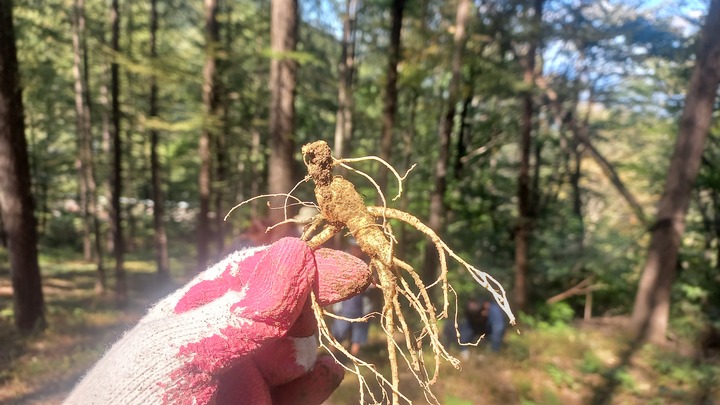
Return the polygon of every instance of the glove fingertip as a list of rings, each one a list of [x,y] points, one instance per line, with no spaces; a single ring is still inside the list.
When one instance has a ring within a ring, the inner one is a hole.
[[[344,368],[339,364],[330,356],[319,357],[312,370],[303,376],[286,384],[272,388],[273,405],[318,405],[324,402],[335,390],[340,384],[344,377]]]
[[[331,249],[321,248],[315,252],[318,274],[315,290],[320,306],[324,306],[345,300],[362,292],[367,288],[371,281],[371,272],[367,264],[360,259],[347,253]]]
[[[214,403],[217,405],[270,405],[274,404],[271,398],[270,390],[264,378],[257,367],[252,360],[246,360],[241,364],[237,365],[236,369],[230,373],[226,373],[220,377],[217,393]]]
[[[314,259],[311,251],[307,245],[298,238],[284,238],[270,246],[263,254],[256,267],[247,281],[247,287],[249,291],[247,298],[237,304],[253,314],[255,320],[278,326],[285,330],[293,324],[301,312],[315,278],[315,272]]]

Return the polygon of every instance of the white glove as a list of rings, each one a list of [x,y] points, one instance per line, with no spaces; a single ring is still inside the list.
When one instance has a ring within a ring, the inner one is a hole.
[[[317,357],[316,322],[311,307],[309,292],[313,289],[322,307],[343,300],[362,292],[370,283],[370,272],[364,261],[345,253],[328,249],[311,250],[300,238],[285,238],[267,247],[235,252],[199,275],[189,283],[156,304],[140,322],[112,347],[75,388],[64,403],[69,404],[253,404],[320,404],[331,394],[343,378],[344,369],[328,356]]]

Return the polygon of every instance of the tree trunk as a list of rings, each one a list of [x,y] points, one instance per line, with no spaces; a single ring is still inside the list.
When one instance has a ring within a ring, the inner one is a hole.
[[[592,312],[593,298],[592,291],[588,291],[585,295],[584,315],[583,318],[585,321],[592,319]]]
[[[336,115],[336,122],[334,152],[335,157],[339,158],[344,157],[349,146],[349,142],[352,136],[353,116],[353,104],[354,106],[352,87],[354,73],[355,41],[355,26],[356,16],[359,0],[346,0],[346,8],[343,17],[343,35],[341,47],[341,56],[338,65],[338,109]]]
[[[103,70],[101,75],[99,91],[99,100],[101,107],[100,111],[101,117],[101,150],[104,157],[102,165],[106,170],[100,171],[99,175],[103,180],[103,187],[106,193],[107,201],[112,201],[112,187],[113,175],[112,170],[107,169],[111,167],[112,147],[112,139],[110,127],[110,113],[111,107],[108,87],[110,82],[109,67],[109,63],[103,63]],[[114,237],[112,227],[109,227],[105,235],[105,249],[109,252],[114,252]],[[99,38],[103,47],[107,46],[104,32],[102,30]],[[113,214],[111,206],[106,206],[104,210],[108,217],[112,218]]]
[[[467,123],[467,119],[473,97],[473,94],[469,94],[464,98],[461,114],[459,119],[460,123],[460,127],[458,131],[458,136],[456,141],[455,150],[456,157],[454,166],[453,175],[455,179],[461,179],[464,167],[463,157],[467,154],[466,136],[469,129]]]
[[[530,201],[533,201],[530,207],[529,216],[535,219],[542,208],[541,203],[541,198],[540,183],[541,177],[540,172],[542,161],[542,156],[543,142],[539,139],[536,138],[533,143],[534,162],[533,171]]]
[[[685,224],[685,218],[691,198],[691,191],[697,177],[705,141],[710,125],[720,77],[720,38],[717,34],[720,30],[720,0],[712,0],[710,6],[697,53],[697,61],[692,74],[679,127],[679,131],[663,194],[661,198],[655,223],[651,229],[651,240],[647,260],[640,281],[632,314],[633,324],[638,332],[638,340],[664,343],[669,319],[671,288],[677,274],[677,259]]]
[[[83,217],[82,229],[83,239],[83,256],[85,261],[91,261],[93,256],[92,247],[92,226],[88,214],[88,194],[86,181],[84,173],[82,156],[83,142],[86,122],[85,115],[90,113],[83,98],[84,93],[83,74],[83,49],[85,25],[84,12],[84,0],[74,0],[73,5],[72,28],[73,58],[73,68],[75,97],[76,119],[78,135],[78,157],[76,160],[76,168],[78,169],[80,209]]]
[[[419,91],[415,88],[410,101],[408,123],[406,128],[403,133],[402,154],[402,168],[406,169],[411,167],[411,161],[413,154],[413,143],[416,137],[416,122],[419,97]],[[397,248],[397,256],[401,258],[407,256],[409,241],[408,235],[409,229],[409,225],[402,223],[397,229],[399,233]],[[404,194],[400,201],[400,210],[407,212],[409,207],[408,188],[408,184],[404,184]]]
[[[439,139],[439,157],[436,163],[434,173],[434,188],[430,197],[430,208],[428,226],[440,235],[444,223],[445,210],[444,197],[447,187],[446,178],[449,162],[450,139],[453,129],[456,106],[460,98],[460,92],[462,60],[466,38],[466,26],[471,14],[470,10],[471,4],[470,0],[460,0],[457,7],[453,54],[451,64],[452,76],[448,88],[448,97],[444,113],[440,116],[438,133]],[[429,242],[425,247],[424,258],[424,269],[422,274],[423,282],[427,285],[432,284],[436,279],[438,274],[439,260],[435,246]]]
[[[2,217],[2,209],[0,209],[0,246],[5,247],[5,249],[8,245],[7,234],[5,230],[5,228]]]
[[[14,321],[17,328],[24,333],[45,327],[44,303],[38,259],[36,219],[34,215],[28,154],[24,130],[22,91],[20,85],[11,1],[2,1],[0,5],[0,214],[4,231],[7,236],[13,298]]]
[[[262,137],[257,127],[253,124],[251,131],[251,142],[250,159],[251,165],[250,176],[250,195],[255,196],[260,195],[261,185],[262,180],[265,176],[264,168],[267,165],[259,164],[263,161],[262,146]],[[258,205],[258,200],[251,201],[251,218],[256,218],[260,216]]]
[[[631,208],[636,217],[643,225],[648,226],[648,221],[643,209],[635,197],[626,186],[613,166],[592,143],[589,132],[589,122],[594,96],[592,87],[588,101],[588,109],[583,119],[579,124],[575,118],[571,119],[570,125],[573,132],[576,155],[582,152],[578,151],[583,147],[587,149],[608,179],[609,179]],[[581,96],[578,92],[576,100]],[[577,115],[575,110],[573,117]]]
[[[580,222],[581,224],[581,242],[584,238],[584,221],[581,190],[580,185],[582,174],[582,152],[580,143],[576,141],[573,142],[574,146],[572,150],[572,157],[574,160],[574,166],[570,174],[570,181],[573,192],[573,213]]]
[[[41,157],[42,153],[41,148],[36,141],[31,131],[30,142],[31,176],[34,180],[35,187],[32,191],[33,198],[35,205],[36,218],[38,222],[37,230],[38,236],[38,240],[41,240],[47,228],[47,219],[50,214],[48,204],[49,195],[48,191],[49,185],[48,177],[44,175],[48,170]],[[53,123],[55,122],[52,118],[52,112],[44,117],[49,122]],[[0,233],[2,233],[2,221],[0,217]],[[2,245],[2,236],[0,236],[0,245]],[[44,129],[47,129],[48,125],[44,124]],[[32,116],[29,116],[30,122],[32,122]]]
[[[78,135],[78,158],[75,162],[79,172],[80,186],[80,203],[83,216],[83,237],[84,255],[87,260],[92,260],[93,236],[96,255],[97,269],[96,291],[103,294],[106,289],[106,278],[103,266],[101,239],[99,229],[99,222],[97,218],[96,187],[94,176],[89,93],[87,85],[87,59],[86,44],[84,38],[85,30],[84,7],[84,0],[75,0],[73,4],[72,34],[73,54],[73,67],[76,115]]]
[[[216,80],[217,62],[216,54],[219,43],[219,26],[217,20],[218,7],[217,0],[205,0],[205,33],[206,47],[205,64],[203,72],[203,87],[204,123],[199,142],[200,169],[199,174],[199,191],[200,209],[197,226],[197,239],[198,271],[204,270],[208,261],[208,247],[210,239],[210,217],[209,219],[211,192],[211,145],[214,132],[217,109],[217,84]]]
[[[40,199],[44,194],[41,192],[42,186],[38,180],[39,176],[39,168],[38,162],[39,158],[38,153],[38,146],[35,134],[35,127],[32,112],[24,111],[24,113],[27,123],[25,130],[29,142],[28,147],[28,156],[30,172],[30,178],[35,180],[31,184],[31,188],[30,192],[33,197],[35,217],[36,217],[36,230],[39,241],[42,237],[43,233],[42,220],[44,212],[40,210],[38,206],[42,207],[43,205]],[[1,220],[0,222],[0,228],[2,227]]]
[[[398,92],[397,87],[398,76],[397,69],[401,53],[401,37],[403,13],[405,6],[405,0],[393,0],[391,7],[391,25],[388,52],[388,63],[386,73],[386,81],[384,97],[384,105],[382,123],[382,130],[379,157],[387,162],[392,164],[391,159],[395,125],[395,117],[397,109]],[[381,165],[377,177],[377,183],[380,189],[387,194],[388,176],[388,169]],[[381,202],[378,195],[378,203]]]
[[[115,292],[117,302],[121,305],[127,304],[127,285],[126,274],[124,270],[124,245],[122,229],[122,212],[120,204],[120,197],[122,190],[122,148],[120,127],[119,82],[119,66],[116,59],[120,50],[119,45],[120,15],[118,0],[112,0],[110,13],[111,27],[111,48],[115,56],[111,65],[111,131],[113,158],[113,166],[111,210],[112,214],[111,225],[114,243],[115,273],[116,281]]]
[[[715,250],[716,248],[715,256],[716,260],[715,265],[715,270],[720,270],[720,197],[717,190],[712,190],[711,194],[713,207],[713,223],[714,237],[716,241]]]
[[[223,255],[225,248],[225,227],[223,202],[224,192],[228,187],[227,170],[226,135],[229,131],[227,124],[229,111],[228,100],[226,99],[223,104],[223,130],[217,132],[215,139],[216,170],[215,175],[216,175],[214,191],[215,205],[215,238],[218,255]]]
[[[296,50],[298,31],[298,7],[297,0],[272,0],[271,5],[271,48],[272,54],[269,85],[270,89],[269,135],[270,141],[270,155],[268,165],[268,192],[272,194],[289,192],[294,185],[295,171],[293,155],[295,151],[294,134],[294,121],[295,109],[294,104],[296,81],[297,62],[290,53]],[[277,223],[285,219],[283,209],[271,209],[269,215],[272,222]],[[284,203],[284,197],[270,199],[272,207],[282,207]]]
[[[218,255],[224,256],[226,239],[225,234],[229,224],[224,221],[225,209],[223,205],[226,190],[231,190],[228,172],[228,161],[227,140],[231,132],[230,114],[233,109],[232,100],[229,96],[229,90],[222,80],[218,80],[218,103],[222,116],[222,129],[217,131],[217,135],[215,140],[216,174],[214,191],[215,205],[215,238]],[[232,8],[229,2],[224,2],[225,26],[224,45],[226,57],[217,61],[217,69],[221,77],[225,77],[228,69],[229,52],[232,48],[233,33],[231,29],[233,25],[231,20]]]
[[[126,103],[125,109],[121,115],[125,117],[123,144],[124,155],[126,156],[122,187],[128,190],[137,190],[145,185],[144,175],[150,171],[150,167],[145,165],[149,163],[144,159],[134,159],[135,154],[144,155],[145,151],[145,141],[142,137],[136,140],[135,135],[140,132],[136,127],[135,117],[141,115],[137,107],[138,103]],[[138,203],[131,201],[120,208],[124,211],[123,253],[135,252],[138,250],[137,240],[138,220],[135,209]],[[125,48],[122,57],[127,60],[133,60],[133,42],[135,25],[134,16],[132,12],[127,12],[125,25]],[[123,72],[127,83],[136,83],[140,77],[130,69],[124,69]],[[137,96],[133,92],[133,86],[127,86],[126,91],[126,100],[134,100]],[[132,2],[128,0],[126,9],[130,11]],[[142,152],[135,152],[139,147]]]
[[[534,114],[533,91],[535,80],[535,62],[542,15],[543,0],[535,0],[533,7],[532,30],[534,34],[531,39],[524,66],[524,84],[528,87],[523,98],[523,111],[521,120],[520,159],[520,169],[518,177],[518,222],[515,233],[515,280],[513,293],[515,304],[518,311],[526,311],[528,295],[528,256],[530,235],[533,224],[532,211],[530,175],[530,159],[532,140],[532,123]]]
[[[170,280],[167,239],[164,220],[164,194],[162,188],[162,170],[158,152],[159,140],[159,132],[155,129],[150,129],[150,158],[153,207],[154,245],[158,278],[163,281]],[[154,64],[157,60],[157,35],[158,25],[157,0],[151,0],[150,31],[150,57]],[[159,91],[155,71],[150,79],[149,115],[152,119],[158,117],[158,95]]]

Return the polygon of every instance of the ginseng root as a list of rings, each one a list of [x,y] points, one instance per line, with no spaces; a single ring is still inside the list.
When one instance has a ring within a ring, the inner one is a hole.
[[[381,311],[381,323],[386,335],[387,347],[391,373],[389,381],[371,365],[349,354],[330,334],[324,318],[327,313],[315,303],[314,308],[319,327],[322,345],[326,342],[350,358],[354,364],[354,369],[347,368],[360,378],[361,401],[365,391],[377,402],[359,371],[359,367],[366,367],[374,372],[378,380],[389,389],[393,404],[398,404],[401,400],[411,401],[399,391],[399,381],[398,354],[408,365],[423,390],[429,402],[439,403],[429,387],[437,380],[441,359],[459,369],[459,361],[448,353],[440,340],[437,320],[448,317],[448,292],[453,290],[448,284],[446,255],[450,255],[467,269],[476,281],[490,292],[514,325],[514,317],[509,307],[504,289],[495,279],[463,261],[429,228],[416,218],[404,212],[386,207],[368,207],[351,182],[342,177],[333,175],[332,170],[337,165],[345,165],[346,161],[334,159],[326,142],[318,141],[302,146],[303,159],[307,167],[309,176],[315,184],[315,195],[320,213],[308,227],[303,237],[312,248],[317,248],[343,229],[347,229],[357,242],[362,251],[369,256],[371,269],[376,273],[384,301]],[[394,255],[394,238],[387,219],[397,219],[412,226],[429,237],[437,248],[441,266],[439,280],[427,287],[413,268]],[[421,322],[421,331],[412,331],[402,311],[401,296],[406,300]],[[443,303],[441,313],[437,312],[426,289],[437,284],[441,286]],[[428,344],[432,352],[434,365],[432,373],[426,367],[422,350]],[[396,333],[404,339],[404,345],[399,344]],[[401,184],[402,178],[394,172]]]

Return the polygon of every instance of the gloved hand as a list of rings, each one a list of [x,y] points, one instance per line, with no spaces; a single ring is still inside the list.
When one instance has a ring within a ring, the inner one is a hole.
[[[312,250],[298,238],[285,238],[267,247],[235,252],[199,275],[188,284],[156,304],[140,322],[112,347],[75,388],[65,404],[219,404],[321,404],[342,381],[344,370],[328,356],[317,357],[316,322],[311,308],[310,291],[314,291],[321,306],[347,299],[364,290],[370,282],[370,272],[364,261],[345,253],[328,249]]]

